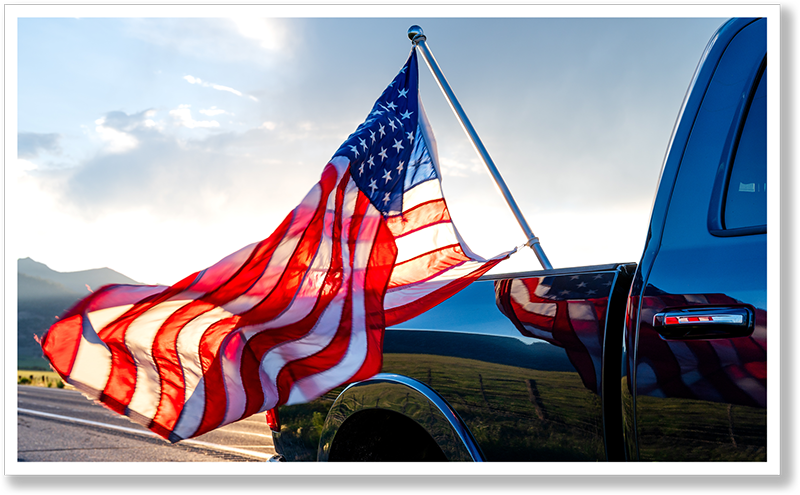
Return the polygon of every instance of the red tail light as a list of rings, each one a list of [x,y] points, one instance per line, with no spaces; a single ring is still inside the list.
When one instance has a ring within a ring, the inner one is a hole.
[[[271,430],[275,432],[280,432],[280,422],[277,409],[275,408],[266,411],[266,421]]]

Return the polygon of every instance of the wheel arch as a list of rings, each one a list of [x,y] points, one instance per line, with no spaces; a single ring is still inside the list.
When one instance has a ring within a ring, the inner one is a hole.
[[[449,461],[463,461],[484,462],[484,457],[477,443],[462,419],[439,394],[423,383],[405,376],[393,374],[379,374],[369,379],[350,385],[337,397],[327,416],[322,429],[317,456],[318,461],[328,461],[340,431],[351,432],[350,441],[352,437],[352,428],[341,429],[346,422],[365,417],[365,411],[385,411],[403,416],[413,422],[428,434]],[[346,440],[340,437],[339,442]]]

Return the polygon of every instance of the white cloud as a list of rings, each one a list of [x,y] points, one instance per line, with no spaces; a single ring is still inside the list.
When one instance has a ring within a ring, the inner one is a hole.
[[[137,147],[139,143],[137,139],[132,135],[128,133],[106,125],[106,117],[102,117],[94,122],[96,125],[95,130],[97,134],[106,144],[105,151],[112,153],[123,153],[131,150]]]
[[[220,126],[219,122],[212,120],[204,120],[202,121],[194,120],[191,114],[190,105],[180,105],[177,109],[171,110],[168,114],[176,121],[177,125],[192,129],[197,128],[216,128]]]
[[[251,95],[246,95],[239,91],[235,89],[225,86],[213,83],[206,82],[200,79],[190,75],[185,75],[184,79],[191,84],[197,84],[204,87],[209,87],[216,90],[222,91],[229,92],[237,96],[246,97],[254,101],[259,101],[257,98]]]
[[[204,109],[200,109],[199,112],[210,117],[218,115],[234,115],[233,113],[220,109],[215,106],[210,107],[212,108]]]

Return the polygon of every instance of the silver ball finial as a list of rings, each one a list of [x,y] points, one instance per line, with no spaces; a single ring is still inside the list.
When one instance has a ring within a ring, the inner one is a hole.
[[[409,28],[408,33],[408,38],[413,42],[416,40],[425,40],[426,38],[423,31],[421,27],[417,25],[414,25]]]

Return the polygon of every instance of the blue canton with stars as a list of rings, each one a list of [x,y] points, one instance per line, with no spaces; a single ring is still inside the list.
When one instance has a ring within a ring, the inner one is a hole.
[[[346,156],[350,161],[350,172],[354,181],[375,207],[386,217],[402,213],[402,199],[404,191],[423,181],[438,178],[419,127],[418,88],[418,68],[416,50],[413,50],[405,65],[376,102],[367,118],[337,151],[335,156]]]
[[[615,272],[602,272],[600,273],[591,273],[575,275],[568,277],[546,277],[541,281],[537,290],[537,295],[544,299],[556,300],[587,299],[606,297],[610,296],[609,291],[613,284]]]

